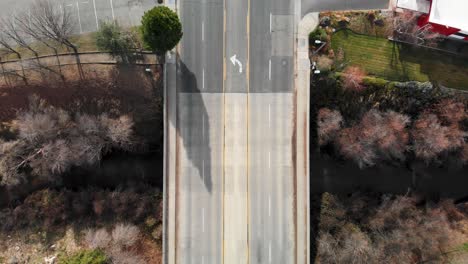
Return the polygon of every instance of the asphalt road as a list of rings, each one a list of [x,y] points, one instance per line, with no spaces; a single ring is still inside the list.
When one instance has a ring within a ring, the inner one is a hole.
[[[325,11],[340,10],[356,10],[379,9],[387,9],[389,6],[389,0],[302,0],[302,16],[308,13],[313,12]]]
[[[57,8],[69,10],[74,23],[74,33],[83,33],[96,31],[102,22],[116,20],[123,26],[135,26],[140,24],[141,18],[146,10],[150,9],[158,5],[157,0],[50,0]],[[0,17],[8,17],[9,15],[21,12],[30,12],[34,0],[2,0],[0,4]],[[170,3],[175,0],[169,0]]]
[[[292,157],[294,110],[293,81],[293,36],[294,30],[293,1],[269,0],[242,1],[230,0],[181,0],[179,11],[185,34],[178,49],[179,55],[177,66],[177,155],[175,223],[175,252],[174,263],[279,263],[295,263],[294,224],[294,181]]]

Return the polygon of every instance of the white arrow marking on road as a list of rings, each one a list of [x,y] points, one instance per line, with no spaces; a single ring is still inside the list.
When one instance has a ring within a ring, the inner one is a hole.
[[[238,55],[232,55],[234,56],[230,57],[230,59],[234,66],[236,65],[237,62],[239,66],[239,73],[242,73],[242,63],[235,57]]]

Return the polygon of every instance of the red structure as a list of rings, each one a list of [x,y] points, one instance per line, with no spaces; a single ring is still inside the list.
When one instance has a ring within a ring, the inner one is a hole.
[[[468,1],[464,0],[399,0],[397,6],[403,8],[424,13],[418,18],[418,26],[423,27],[430,25],[431,31],[453,38],[468,41],[468,14],[462,14],[462,11],[466,11],[468,6]]]

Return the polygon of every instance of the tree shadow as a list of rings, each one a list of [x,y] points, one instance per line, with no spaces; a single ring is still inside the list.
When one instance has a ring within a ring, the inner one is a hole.
[[[196,169],[203,182],[206,189],[211,193],[213,184],[211,166],[212,162],[211,152],[210,137],[209,133],[210,129],[209,117],[205,106],[205,102],[201,92],[197,84],[197,77],[187,66],[182,60],[178,60],[177,65],[177,116],[171,116],[177,120],[170,120],[176,125],[178,137],[183,143],[183,148],[178,147],[177,152],[181,155],[180,150],[184,150],[188,159],[192,162],[192,166]],[[178,170],[183,169],[179,167]]]

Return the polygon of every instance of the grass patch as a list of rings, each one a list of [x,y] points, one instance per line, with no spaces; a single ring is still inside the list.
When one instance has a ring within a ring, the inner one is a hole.
[[[345,61],[351,65],[357,65],[363,68],[371,75],[394,81],[430,81],[442,84],[447,87],[468,90],[468,60],[446,53],[436,51],[414,46],[399,44],[390,41],[384,38],[356,34],[346,30],[343,30],[336,33],[332,36],[332,47],[335,51],[341,48],[344,50]]]

